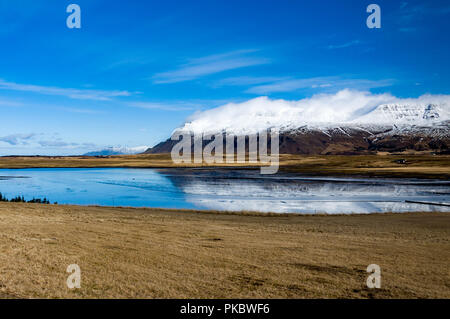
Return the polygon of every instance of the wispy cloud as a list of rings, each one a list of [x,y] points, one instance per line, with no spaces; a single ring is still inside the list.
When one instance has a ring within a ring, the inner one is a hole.
[[[26,134],[20,133],[15,134],[11,134],[6,136],[0,136],[0,141],[10,145],[11,149],[18,150],[24,146],[28,148],[32,148],[57,149],[89,149],[98,148],[99,145],[92,143],[85,142],[81,143],[66,141],[61,138],[58,133],[51,134],[41,133],[30,133]]]
[[[128,67],[132,66],[135,67],[144,65],[148,64],[154,60],[146,57],[142,57],[130,56],[116,61],[109,64],[104,67],[104,70],[109,70],[117,68]]]
[[[396,21],[400,24],[399,31],[404,32],[412,32],[417,30],[419,21],[427,19],[432,19],[431,15],[432,16],[437,16],[444,15],[450,13],[450,5],[447,3],[436,2],[432,1],[420,3],[419,4],[415,3],[401,2],[400,7],[399,13],[396,17]],[[421,28],[422,27],[427,25],[423,23],[420,23]],[[414,23],[414,27],[410,25]]]
[[[43,140],[36,142],[42,147],[59,147],[57,148],[64,147],[77,147],[81,145],[77,143],[72,143],[66,142],[62,140],[58,140],[50,141]]]
[[[259,57],[249,56],[250,54],[255,52],[257,50],[239,50],[236,51],[189,60],[188,63],[182,65],[174,70],[166,72],[158,73],[153,76],[153,82],[158,84],[165,83],[173,83],[193,80],[205,76],[217,73],[240,68],[270,63],[268,59]]]
[[[22,98],[16,99],[4,99],[0,96],[0,107],[24,107],[39,108],[41,109],[46,108],[58,111],[63,111],[72,113],[87,114],[101,114],[106,112],[104,111],[95,109],[95,102],[90,102],[94,104],[89,106],[94,108],[86,108],[86,104],[85,106],[83,102],[83,105],[79,107],[64,106],[60,104],[51,104],[45,103],[31,99],[26,100]]]
[[[127,106],[145,109],[152,110],[175,111],[191,111],[200,110],[204,108],[221,105],[221,104],[229,102],[229,100],[222,100],[204,99],[202,100],[189,100],[177,101],[179,100],[171,101],[154,101],[140,102],[136,102],[126,103]]]
[[[89,100],[97,100],[101,101],[110,100],[115,97],[131,96],[133,94],[127,91],[112,91],[100,90],[84,89],[64,88],[45,86],[34,85],[28,84],[21,84],[12,82],[8,82],[4,80],[0,79],[0,89],[35,93],[47,95],[64,96],[68,98],[74,99]]]
[[[353,46],[360,44],[361,44],[361,41],[357,40],[355,40],[353,41],[347,42],[342,44],[330,45],[327,46],[328,49],[338,49],[345,48]]]
[[[36,134],[32,133],[28,134],[13,134],[6,136],[0,137],[0,141],[3,142],[7,143],[11,145],[27,145],[29,140],[33,138]]]
[[[266,94],[280,92],[290,92],[305,89],[325,89],[323,88],[338,90],[345,88],[364,90],[380,87],[384,87],[392,85],[394,81],[392,79],[378,80],[356,79],[345,79],[338,77],[313,77],[315,78],[294,79],[279,81],[273,83],[251,87],[246,91],[247,93],[262,94]]]
[[[0,107],[20,107],[25,105],[21,102],[11,100],[7,99],[0,99]]]
[[[128,103],[127,105],[134,107],[153,110],[175,111],[180,111],[193,110],[199,107],[197,105],[189,103],[177,102],[166,102],[168,103],[162,102],[134,102],[132,103]]]
[[[56,109],[73,113],[86,114],[100,114],[105,113],[105,112],[97,110],[81,108],[65,107],[59,107]]]
[[[287,77],[273,77],[270,76],[262,77],[244,76],[241,76],[237,77],[232,77],[223,79],[215,82],[213,86],[215,87],[230,86],[242,86],[255,85],[280,81],[290,79]]]

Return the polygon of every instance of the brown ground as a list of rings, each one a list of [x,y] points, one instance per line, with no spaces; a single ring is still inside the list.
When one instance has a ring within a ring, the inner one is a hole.
[[[280,164],[281,170],[297,173],[320,175],[353,175],[399,177],[413,177],[443,179],[450,179],[450,155],[405,154],[395,155],[384,154],[380,155],[333,155],[315,156],[293,155],[284,154],[280,155]],[[249,167],[251,164],[217,164],[213,165],[201,164],[185,164],[177,165],[172,162],[169,154],[145,154],[143,155],[130,155],[103,157],[0,157],[0,168],[70,167],[146,167],[150,168],[173,167],[211,167],[215,166],[228,167]],[[404,158],[407,162],[403,164],[395,162]]]
[[[249,214],[205,213],[151,209],[63,206],[31,204],[0,203],[0,297],[7,298],[79,298],[96,297],[151,298],[277,298],[281,297],[294,298],[450,298],[450,214],[440,213],[388,214],[337,216],[300,216]],[[66,285],[66,266],[76,263],[81,267],[82,277],[81,289],[69,290]],[[382,272],[382,289],[366,288],[367,266],[373,263],[380,265]]]

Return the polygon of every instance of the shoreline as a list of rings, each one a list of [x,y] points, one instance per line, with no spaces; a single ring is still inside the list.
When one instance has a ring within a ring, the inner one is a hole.
[[[448,263],[450,259],[450,213],[401,213],[337,215],[245,214],[132,208],[0,203],[0,244],[2,251],[0,258],[0,295],[15,298],[341,298],[450,298]],[[366,288],[367,266],[374,263],[380,265],[382,272],[382,289]],[[66,267],[71,264],[79,264],[82,276],[80,289],[71,290],[64,286],[67,278]]]
[[[385,216],[401,214],[409,214],[413,215],[420,214],[450,214],[450,211],[446,212],[440,211],[420,211],[422,210],[403,212],[376,212],[360,213],[356,212],[342,213],[331,213],[319,212],[311,213],[299,212],[289,213],[283,212],[279,213],[275,212],[249,211],[245,210],[241,211],[224,210],[198,209],[168,208],[147,206],[143,207],[123,206],[94,205],[92,204],[83,205],[75,204],[64,204],[56,203],[58,204],[49,203],[48,206],[58,206],[72,208],[89,208],[112,209],[135,210],[168,213],[179,213],[224,215],[237,216],[275,217],[281,217],[279,218],[294,216],[292,217],[329,216],[343,216],[376,215],[381,215]],[[436,205],[449,207],[450,205],[437,203]],[[419,202],[424,205],[432,205],[435,203],[429,203]],[[22,204],[41,204],[39,203],[33,203],[25,202]]]
[[[419,211],[401,212],[390,212],[350,213],[301,213],[303,212],[293,213],[261,212],[257,211],[235,211],[231,210],[223,211],[219,210],[203,209],[166,208],[160,207],[147,207],[119,206],[98,205],[92,204],[83,205],[75,204],[58,204],[48,203],[50,204],[21,202],[17,203],[13,202],[0,202],[0,203],[26,205],[33,205],[47,207],[58,207],[72,209],[104,209],[143,212],[153,212],[175,214],[213,215],[236,216],[271,217],[278,217],[282,218],[291,217],[312,217],[316,216],[321,217],[326,217],[365,216],[372,216],[413,215],[442,214],[448,214],[450,217],[450,212],[445,212],[433,211],[429,212],[418,210]]]

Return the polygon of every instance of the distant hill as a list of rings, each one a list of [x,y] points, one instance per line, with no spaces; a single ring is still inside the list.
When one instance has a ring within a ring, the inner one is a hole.
[[[138,154],[144,152],[147,148],[148,150],[148,146],[140,146],[136,147],[130,147],[132,148],[124,147],[109,147],[101,150],[89,152],[82,155],[84,156],[102,156],[121,155],[125,155]]]

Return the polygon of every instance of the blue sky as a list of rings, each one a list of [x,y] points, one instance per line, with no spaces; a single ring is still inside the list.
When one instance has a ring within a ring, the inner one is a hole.
[[[232,1],[98,1],[90,0],[54,1],[50,0],[16,1],[0,0],[0,110],[1,114],[0,137],[0,155],[17,154],[75,154],[110,146],[127,146],[152,145],[167,138],[175,127],[179,126],[193,113],[227,103],[244,101],[260,96],[293,100],[311,96],[318,93],[332,93],[344,88],[370,91],[374,93],[387,92],[399,97],[416,97],[426,93],[450,94],[450,1]],[[381,29],[369,29],[366,25],[366,6],[376,2],[381,8]],[[82,29],[68,29],[66,8],[71,2],[81,6]]]

